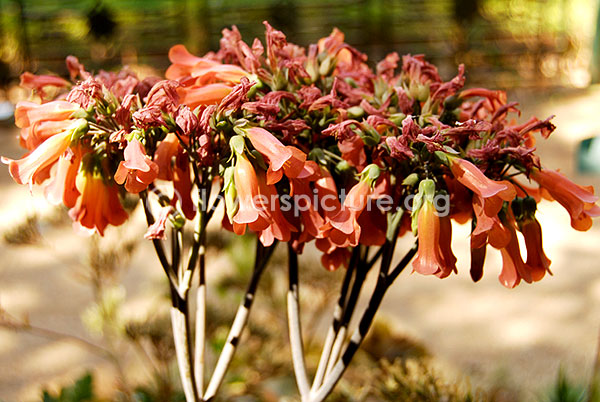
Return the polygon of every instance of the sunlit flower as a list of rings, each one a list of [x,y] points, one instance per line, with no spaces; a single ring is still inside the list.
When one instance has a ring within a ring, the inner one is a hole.
[[[180,98],[180,102],[188,106],[192,109],[202,105],[214,105],[220,103],[223,98],[230,94],[232,87],[222,83],[212,83],[214,84],[200,85],[194,85],[187,87],[180,87],[178,91]]]
[[[412,264],[414,271],[426,275],[435,274],[440,270],[443,264],[439,249],[440,233],[440,227],[439,218],[436,213],[435,208],[432,202],[425,201],[418,212],[418,234],[419,242],[417,255]]]
[[[180,81],[181,85],[177,90],[181,103],[186,105],[193,109],[201,105],[210,105],[217,104],[231,92],[232,87],[240,83],[242,78],[250,74],[238,66],[220,63],[209,59],[191,55],[183,45],[176,45],[169,50],[169,58],[172,63],[165,74],[168,79]]]
[[[15,123],[17,127],[21,128],[20,139],[21,145],[27,149],[32,150],[51,136],[63,131],[73,123],[69,118],[81,108],[78,105],[64,101],[54,101],[42,104],[25,101],[22,101],[16,104],[15,113]]]
[[[169,216],[173,213],[173,206],[166,206],[161,208],[154,223],[148,227],[148,229],[144,235],[144,238],[151,240],[158,239],[164,240],[166,237],[165,231]]]
[[[2,157],[2,162],[9,165],[9,171],[14,180],[20,184],[40,184],[49,177],[49,169],[56,163],[59,158],[68,148],[73,138],[74,133],[82,129],[83,126],[87,127],[85,120],[80,119],[78,120],[73,120],[67,129],[50,137],[23,158],[19,160],[13,160]]]
[[[118,195],[118,187],[110,183],[106,183],[101,174],[97,172],[89,171],[79,173],[76,180],[76,185],[80,195],[74,207],[69,211],[69,215],[73,220],[76,227],[81,227],[94,230],[103,236],[105,228],[110,224],[116,226],[121,225],[127,219],[127,215],[120,202]]]
[[[125,184],[125,188],[128,192],[136,194],[147,188],[148,185],[156,179],[159,172],[159,168],[157,164],[150,159],[146,154],[143,145],[135,138],[130,141],[125,149],[124,154],[125,160],[120,163],[114,177],[115,182],[119,184]]]
[[[72,151],[69,147],[60,157],[56,164],[57,168],[53,176],[44,190],[45,196],[48,201],[55,205],[63,204],[68,208],[72,208],[80,194],[76,186],[76,179],[79,169],[82,157],[82,152],[77,147]]]
[[[242,77],[248,76],[247,72],[238,66],[228,64],[224,64],[205,58],[195,56],[188,52],[184,45],[179,44],[172,47],[169,52],[169,60],[173,63],[166,71],[165,76],[171,80],[178,80],[188,77],[193,77],[197,84],[207,84],[220,81],[235,84],[239,83]]]
[[[62,88],[71,84],[67,81],[57,76],[45,75],[35,75],[29,72],[26,72],[21,75],[20,80],[20,86],[24,88],[35,90],[42,100],[43,102],[46,97],[45,87],[52,86],[50,87]]]

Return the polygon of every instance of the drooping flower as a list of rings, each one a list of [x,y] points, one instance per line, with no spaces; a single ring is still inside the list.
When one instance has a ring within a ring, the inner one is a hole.
[[[451,219],[447,216],[441,216],[439,219],[440,234],[439,245],[439,252],[442,262],[440,269],[435,275],[441,278],[444,278],[448,276],[452,273],[456,273],[457,271],[456,265],[457,259],[453,253],[451,246],[452,236],[452,228]]]
[[[81,193],[74,207],[69,210],[69,215],[73,220],[76,228],[85,228],[97,231],[102,236],[108,224],[116,226],[121,225],[127,219],[127,215],[120,202],[118,195],[118,187],[110,183],[106,183],[101,174],[93,170],[83,171],[78,174],[76,181],[77,190]]]
[[[72,208],[75,204],[80,194],[76,186],[76,179],[79,169],[82,157],[82,151],[78,148],[73,149],[69,148],[59,158],[56,171],[49,184],[45,187],[44,191],[46,199],[52,204],[56,205],[63,204],[68,208]]]
[[[233,219],[233,227],[236,234],[243,234],[247,224],[253,230],[257,232],[265,229],[269,226],[269,221],[261,206],[256,204],[260,193],[257,175],[253,166],[245,155],[241,153],[236,153],[236,163],[234,169],[234,182],[238,197],[238,210]]]
[[[115,182],[119,184],[125,184],[125,188],[128,192],[136,194],[147,188],[147,186],[157,178],[159,171],[159,166],[148,157],[142,144],[137,139],[133,138],[128,144],[124,152],[125,161],[121,161],[114,176]]]
[[[456,269],[455,264],[456,260],[450,248],[451,234],[451,228],[449,218],[440,218],[434,204],[435,185],[432,179],[424,179],[419,184],[419,191],[413,202],[413,222],[415,222],[415,213],[416,215],[416,230],[418,237],[418,248],[416,257],[412,263],[413,271],[426,275],[436,274],[441,277],[447,276]],[[445,221],[441,224],[441,220]]]
[[[156,178],[160,180],[173,181],[174,193],[172,201],[173,206],[179,200],[182,212],[188,219],[193,219],[196,212],[196,208],[191,197],[191,191],[192,187],[190,166],[188,156],[179,142],[179,140],[175,134],[169,133],[161,142],[158,146],[154,155],[154,161],[158,167],[158,173]]]
[[[506,182],[497,182],[486,177],[480,169],[467,160],[456,157],[448,157],[452,173],[457,180],[459,182],[472,191],[484,198],[489,198],[505,191],[509,190],[512,186]]]
[[[272,245],[275,239],[286,242],[291,239],[291,233],[298,230],[286,220],[281,211],[278,193],[274,185],[267,184],[264,173],[260,172],[257,175],[259,187],[259,197],[257,197],[256,204],[259,209],[259,213],[263,214],[269,223],[265,229],[258,231],[259,239],[264,246],[268,246]]]
[[[160,143],[157,147],[154,156],[154,161],[158,167],[158,172],[157,179],[171,181],[173,180],[173,170],[174,158],[181,149],[177,136],[170,132]]]
[[[592,217],[600,216],[600,208],[596,203],[600,197],[594,195],[593,188],[590,186],[586,187],[578,185],[569,180],[566,176],[557,171],[545,169],[534,169],[531,176],[543,188],[548,191],[553,198],[557,201],[569,212],[571,219],[571,226],[575,229],[581,231],[586,231],[592,226]]]
[[[503,262],[502,270],[499,276],[499,279],[502,285],[509,288],[513,288],[519,284],[522,278],[528,283],[532,283],[532,269],[528,264],[523,261],[521,254],[513,218],[509,220],[507,219],[504,223],[509,233],[510,238],[508,244],[500,250]]]
[[[178,200],[184,215],[187,219],[193,219],[196,213],[196,207],[192,198],[192,187],[191,170],[188,155],[183,151],[176,153],[175,161],[173,168],[173,178],[174,194],[171,205],[175,205]]]
[[[328,238],[321,238],[316,240],[316,247],[322,252],[321,261],[323,267],[329,271],[334,271],[343,265],[347,268],[351,253],[347,247],[338,247]]]
[[[290,179],[290,195],[294,203],[294,211],[299,211],[301,217],[302,229],[297,243],[301,244],[315,238],[320,236],[320,228],[324,225],[325,221],[319,212],[319,205],[314,203],[315,199],[313,192],[310,186],[310,182],[320,178],[320,169],[312,160],[306,163],[311,171],[310,176],[294,178]]]
[[[81,108],[78,105],[64,101],[54,101],[42,104],[25,101],[22,101],[16,104],[15,113],[15,122],[16,126],[22,129],[20,135],[20,144],[31,151],[51,136],[63,131],[73,123],[69,118]]]
[[[498,216],[499,210],[486,210],[485,205],[485,200],[480,196],[476,194],[473,197],[473,211],[477,223],[471,234],[471,247],[476,249],[481,247],[488,243],[498,249],[504,248],[510,240],[510,233],[502,222]],[[503,206],[500,203],[500,208]]]
[[[2,162],[9,165],[9,171],[14,180],[19,184],[40,184],[49,177],[49,169],[56,163],[59,158],[68,148],[75,134],[87,128],[87,122],[81,119],[71,121],[71,124],[63,131],[52,136],[47,139],[31,152],[21,159],[17,160],[13,160],[2,157]]]
[[[42,100],[43,102],[45,99],[47,94],[44,87],[52,86],[50,87],[62,88],[67,86],[71,83],[61,78],[56,76],[46,75],[35,75],[29,72],[26,72],[21,75],[20,80],[20,86],[27,89],[35,90]]]
[[[542,244],[542,235],[541,226],[535,217],[529,217],[518,223],[519,229],[524,236],[527,253],[527,257],[526,264],[531,268],[531,277],[533,281],[539,281],[545,276],[546,272],[551,273],[550,269],[549,269],[551,261],[547,257],[544,252]]]
[[[359,182],[352,187],[343,201],[341,208],[337,214],[330,218],[328,217],[325,224],[321,229],[323,235],[329,237],[332,243],[339,247],[354,247],[358,244],[361,234],[361,227],[358,222],[358,218],[367,206],[369,200],[369,196],[373,191],[373,183],[379,178],[380,170],[376,165],[372,164],[364,169],[361,173]]]
[[[260,127],[253,127],[243,130],[254,147],[268,160],[269,164],[267,175],[267,184],[273,184],[279,181],[284,173],[288,178],[294,178],[298,176],[303,169],[306,158],[306,154],[294,147],[290,146],[285,146],[272,134],[268,131]]]
[[[144,238],[150,240],[158,239],[163,240],[166,238],[165,231],[169,216],[173,213],[173,206],[166,206],[161,208],[154,223],[148,227],[148,229],[144,235]]]

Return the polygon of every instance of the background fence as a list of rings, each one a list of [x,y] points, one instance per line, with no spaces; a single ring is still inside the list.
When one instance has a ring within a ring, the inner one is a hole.
[[[305,45],[329,34],[334,25],[345,32],[347,41],[369,55],[371,60],[378,60],[391,51],[402,53],[424,53],[440,67],[443,76],[447,78],[453,75],[459,62],[466,63],[470,83],[512,87],[571,85],[585,85],[589,80],[590,43],[595,30],[596,0],[334,0],[256,0],[252,1],[230,0],[102,0],[0,0],[1,74],[4,81],[16,77],[25,69],[42,72],[50,70],[66,74],[63,59],[70,54],[77,55],[90,69],[110,68],[123,63],[141,63],[162,69],[168,65],[167,50],[175,43],[185,43],[193,52],[201,53],[217,48],[221,29],[236,24],[249,43],[256,36],[262,38],[264,30],[261,22],[266,19],[275,27],[284,31],[290,41]]]

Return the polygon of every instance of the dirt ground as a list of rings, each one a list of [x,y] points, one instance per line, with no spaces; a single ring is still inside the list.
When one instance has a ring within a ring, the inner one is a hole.
[[[576,232],[570,228],[568,215],[557,203],[541,204],[538,216],[543,228],[546,253],[552,261],[553,276],[533,285],[522,284],[513,290],[502,288],[497,278],[501,264],[499,253],[490,250],[482,282],[473,285],[468,274],[468,227],[455,226],[453,247],[458,259],[459,275],[442,280],[403,272],[386,298],[380,316],[398,330],[423,343],[450,375],[469,377],[472,384],[487,386],[500,384],[519,391],[523,400],[534,400],[554,380],[560,366],[582,383],[588,380],[596,351],[600,322],[600,260],[597,253],[600,242],[600,221],[588,233]],[[38,326],[74,335],[94,341],[81,322],[82,308],[90,303],[92,296],[80,277],[80,265],[84,261],[89,240],[73,234],[68,228],[43,228],[44,245],[14,247],[0,242],[0,305],[15,316],[26,316]],[[106,367],[107,363],[78,344],[0,329],[0,400],[7,402],[39,400],[41,386],[65,383],[80,375],[85,368]],[[560,169],[580,184],[600,186],[600,177],[576,175],[574,156],[579,140],[600,133],[600,86],[588,89],[550,94],[519,94],[529,106],[522,119],[534,114],[541,118],[553,114],[558,128],[548,143],[540,142],[538,148],[545,166]],[[160,302],[163,291],[162,273],[152,257],[151,245],[146,243],[135,253],[124,279],[127,296],[124,313],[133,316]],[[39,193],[30,194],[27,188],[13,183],[5,168],[0,168],[0,232],[5,231],[32,213],[44,214],[52,211]],[[0,154],[11,157],[20,156],[12,129],[4,127],[0,129]],[[121,240],[143,235],[143,225],[135,224],[127,228],[112,230],[112,237]]]

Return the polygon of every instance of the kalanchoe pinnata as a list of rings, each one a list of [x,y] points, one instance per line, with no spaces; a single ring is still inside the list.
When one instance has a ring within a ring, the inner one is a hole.
[[[538,138],[547,139],[555,128],[550,118],[515,121],[520,114],[517,102],[509,102],[504,91],[468,87],[464,65],[459,65],[455,76],[446,82],[423,55],[389,55],[372,70],[365,55],[348,45],[339,29],[305,49],[289,42],[283,33],[266,23],[266,40],[245,43],[237,27],[224,30],[218,51],[195,57],[182,45],[173,46],[167,56],[172,63],[163,76],[140,79],[127,68],[114,72],[89,73],[75,57],[66,58],[71,82],[58,77],[23,74],[21,83],[39,97],[17,104],[14,121],[20,129],[19,142],[29,152],[20,160],[3,159],[16,182],[31,185],[43,184],[49,201],[66,205],[77,229],[104,234],[109,225],[120,225],[128,218],[121,199],[138,195],[142,201],[149,228],[145,235],[153,244],[168,277],[174,308],[172,314],[184,389],[190,402],[198,395],[210,401],[222,378],[213,381],[204,395],[190,380],[190,345],[189,326],[181,324],[193,274],[204,267],[207,222],[215,215],[213,186],[226,204],[221,227],[240,235],[252,230],[258,239],[256,265],[251,281],[257,281],[277,242],[289,242],[291,315],[297,295],[297,257],[312,240],[321,254],[321,263],[328,271],[347,266],[354,296],[358,295],[367,273],[377,260],[381,262],[374,293],[366,313],[377,307],[385,291],[414,255],[413,271],[442,278],[457,272],[457,261],[451,246],[453,224],[470,224],[470,275],[475,282],[482,278],[488,248],[496,248],[503,257],[498,279],[506,288],[538,281],[550,273],[550,259],[542,248],[542,228],[534,213],[542,200],[556,200],[566,209],[576,230],[588,230],[600,211],[593,188],[576,185],[560,172],[545,168],[534,147]],[[335,383],[371,324],[363,320],[343,356],[325,355],[335,367],[321,367],[312,393],[302,395],[303,400],[321,401]],[[392,263],[397,237],[410,236],[411,228],[419,242],[393,270]],[[352,296],[339,298],[348,313],[335,319],[331,332],[343,343],[352,313]],[[188,266],[182,271],[183,226],[196,218]],[[298,323],[290,324],[290,334],[294,331],[295,369],[300,371],[304,364],[298,362]],[[241,333],[232,333],[223,353],[231,353]],[[234,329],[240,331],[249,306],[243,304]],[[170,236],[172,257],[169,262],[161,242]],[[252,282],[245,302],[251,303],[256,283]],[[525,238],[526,258],[522,257],[519,236]],[[159,205],[157,220],[150,204]],[[218,371],[228,364],[226,355]]]

